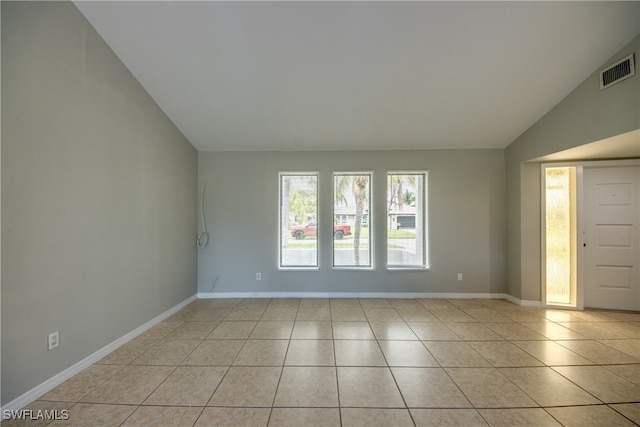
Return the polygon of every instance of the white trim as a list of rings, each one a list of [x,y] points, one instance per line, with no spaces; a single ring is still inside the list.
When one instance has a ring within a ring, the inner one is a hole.
[[[390,175],[421,175],[423,179],[422,184],[416,183],[416,195],[421,197],[422,201],[422,211],[419,219],[418,216],[420,212],[418,201],[416,197],[416,208],[415,212],[416,220],[416,230],[418,229],[417,224],[421,220],[423,230],[421,238],[422,242],[423,265],[405,265],[389,264],[389,252],[388,243],[389,239],[388,232],[389,231],[388,214],[385,218],[386,224],[384,237],[385,241],[386,254],[385,259],[387,271],[400,271],[404,270],[423,271],[430,270],[430,230],[429,226],[430,222],[429,207],[429,170],[387,170],[385,188],[388,193],[388,179]],[[416,238],[416,250],[417,248],[417,236]]]
[[[571,162],[566,163],[560,162],[553,163],[541,163],[540,176],[540,234],[540,260],[541,274],[540,278],[541,284],[541,302],[544,307],[562,306],[563,307],[580,307],[581,291],[581,276],[579,267],[581,262],[581,246],[579,242],[582,238],[580,231],[580,219],[582,215],[582,210],[580,205],[582,184],[581,182],[582,172],[582,166],[574,164]],[[572,243],[575,248],[575,268],[572,263],[571,279],[569,284],[570,290],[570,302],[565,304],[547,303],[547,274],[546,233],[547,229],[546,216],[547,201],[546,196],[546,168],[559,168],[574,168],[574,187],[570,193],[569,198],[574,201],[576,210],[572,215],[571,223],[575,228],[575,236],[570,231]]]
[[[527,307],[542,308],[543,306],[542,302],[540,301],[526,300],[522,300],[518,298],[512,296],[508,294],[503,294],[505,299],[508,301],[520,306]]]
[[[277,239],[278,243],[277,265],[279,271],[315,271],[319,270],[320,264],[320,235],[316,234],[316,265],[282,265],[282,239],[283,235],[282,224],[283,220],[282,215],[282,178],[285,176],[315,176],[316,180],[316,223],[319,230],[320,226],[320,213],[319,209],[320,205],[320,171],[278,171],[278,210],[277,214],[278,222],[278,235]],[[307,221],[305,217],[303,220],[306,225]]]
[[[368,208],[367,212],[368,220],[368,251],[369,265],[335,265],[336,247],[336,240],[332,232],[331,247],[332,261],[331,259],[332,270],[338,270],[371,271],[375,270],[375,237],[376,233],[372,231],[374,227],[370,225],[374,222],[374,193],[373,189],[374,177],[374,170],[363,170],[359,171],[332,171],[332,194],[334,202],[332,208],[332,220],[334,224],[336,215],[335,210],[335,191],[336,185],[335,180],[336,176],[348,176],[352,177],[368,175],[369,179],[368,184],[368,196],[367,200]]]
[[[576,300],[575,309],[580,310],[584,310],[584,255],[585,251],[584,246],[584,217],[585,213],[584,204],[584,166],[580,165],[576,167],[576,282],[575,286],[576,292]]]
[[[171,316],[183,308],[196,299],[196,295],[193,295],[180,303],[137,328],[112,342],[104,347],[57,374],[8,403],[1,408],[1,412],[21,409],[38,398],[95,363],[121,346],[132,340],[160,322]]]
[[[456,299],[506,299],[520,305],[520,301],[504,293],[432,293],[410,292],[400,292],[396,293],[386,292],[375,292],[371,293],[363,292],[213,292],[197,293],[198,299],[233,298],[337,298],[389,298],[393,299],[404,298]],[[530,302],[536,304],[540,305],[540,302]]]

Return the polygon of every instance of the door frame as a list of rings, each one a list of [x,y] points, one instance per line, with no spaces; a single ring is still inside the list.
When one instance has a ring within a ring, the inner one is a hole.
[[[541,270],[541,303],[543,307],[579,310],[584,310],[584,295],[585,291],[584,282],[586,264],[584,262],[584,218],[585,214],[584,199],[584,169],[604,167],[613,167],[640,166],[640,159],[626,159],[622,160],[602,160],[559,162],[546,162],[541,164],[540,174],[541,196],[541,244],[540,248]],[[551,167],[576,167],[576,240],[575,244],[576,252],[576,266],[575,305],[551,304],[546,303],[546,224],[545,213],[546,209],[545,186],[545,169]]]

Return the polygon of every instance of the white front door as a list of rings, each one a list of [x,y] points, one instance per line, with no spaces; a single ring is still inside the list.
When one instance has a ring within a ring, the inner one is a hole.
[[[640,212],[639,208],[640,190],[640,166],[627,166],[623,167],[583,167],[584,197],[584,307],[630,310],[640,310],[640,252],[638,248],[640,244]]]

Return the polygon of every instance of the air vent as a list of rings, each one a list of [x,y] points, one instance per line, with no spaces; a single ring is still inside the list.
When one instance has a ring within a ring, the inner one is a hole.
[[[633,53],[619,61],[611,65],[600,73],[600,89],[604,89],[614,84],[633,76],[635,74],[634,59]]]

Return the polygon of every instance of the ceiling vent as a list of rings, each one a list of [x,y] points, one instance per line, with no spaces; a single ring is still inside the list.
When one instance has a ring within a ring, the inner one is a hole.
[[[634,61],[634,56],[632,54],[613,64],[600,72],[600,88],[601,90],[606,88],[630,77],[634,76],[635,72]]]

